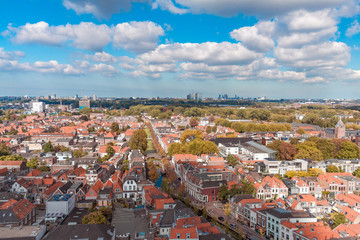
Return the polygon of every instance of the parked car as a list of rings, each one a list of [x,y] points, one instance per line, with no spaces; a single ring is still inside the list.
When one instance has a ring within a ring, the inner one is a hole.
[[[218,217],[218,220],[223,221],[224,221],[224,218],[222,217]]]
[[[234,229],[236,228],[236,224],[230,223],[229,226]]]

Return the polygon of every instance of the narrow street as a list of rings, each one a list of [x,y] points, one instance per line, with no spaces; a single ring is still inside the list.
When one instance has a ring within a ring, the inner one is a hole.
[[[242,235],[247,237],[247,238],[251,237],[255,237],[259,239],[266,239],[258,233],[251,229],[247,226],[243,225],[230,215],[228,220],[229,228],[230,229],[238,233],[242,232]],[[218,222],[224,225],[227,219],[227,217],[225,214],[224,210],[220,209],[215,206],[213,202],[209,202],[206,204],[206,208],[209,215],[213,218],[217,219]],[[218,217],[223,217],[225,221],[220,221]],[[231,228],[229,224],[233,224],[237,227]]]

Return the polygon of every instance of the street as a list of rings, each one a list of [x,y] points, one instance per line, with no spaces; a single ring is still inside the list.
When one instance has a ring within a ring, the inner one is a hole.
[[[228,219],[228,224],[235,224],[236,228],[234,229],[230,227],[229,228],[234,231],[238,233],[242,232],[242,234],[245,238],[245,236],[251,237],[249,236],[255,237],[261,239],[266,239],[254,230],[245,225],[243,225],[237,221],[234,217],[230,215]],[[217,208],[214,204],[214,202],[209,202],[207,203],[206,204],[206,208],[209,215],[213,218],[214,218],[220,223],[225,225],[225,224],[227,217],[225,214],[224,210]],[[223,216],[224,220],[225,221],[220,221],[218,218]]]

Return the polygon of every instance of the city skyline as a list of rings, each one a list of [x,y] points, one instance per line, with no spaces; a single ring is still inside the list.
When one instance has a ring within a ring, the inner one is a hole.
[[[0,21],[0,96],[48,95],[54,93],[60,96],[73,96],[84,91],[90,95],[114,97],[183,97],[192,92],[215,98],[222,93],[247,97],[266,96],[270,98],[358,98],[360,70],[358,43],[360,28],[358,21],[359,1],[295,1],[291,2],[279,0],[270,2],[256,1],[208,1],[206,5],[199,1],[172,0],[136,1],[109,1],[105,4],[96,0],[86,0],[42,1],[36,0],[29,2],[14,1],[5,3],[0,10],[2,17]]]

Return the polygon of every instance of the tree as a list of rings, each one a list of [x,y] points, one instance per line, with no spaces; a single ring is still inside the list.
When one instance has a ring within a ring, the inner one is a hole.
[[[270,120],[271,115],[270,111],[269,111],[265,109],[254,109],[256,110],[252,110],[249,115],[249,118],[254,119],[261,121],[266,121]]]
[[[243,184],[241,188],[240,187],[241,194],[254,194],[255,190],[256,191],[254,186],[251,182],[247,181],[243,181]]]
[[[302,159],[308,159],[316,161],[320,161],[323,160],[322,154],[320,150],[318,149],[317,148],[315,143],[310,141],[306,141],[306,142],[298,144],[296,147],[298,151],[298,152],[295,156],[295,158]]]
[[[39,159],[36,157],[34,158],[33,158],[27,161],[26,166],[29,168],[36,169],[38,167],[39,163]]]
[[[46,166],[45,164],[41,164],[40,167],[39,165],[37,169],[42,172],[47,172],[51,170],[50,167]]]
[[[345,215],[341,213],[333,213],[331,217],[331,218],[333,221],[333,225],[330,227],[333,229],[342,224],[345,224],[347,221]]]
[[[139,149],[142,153],[146,153],[145,152],[147,148],[147,135],[145,130],[144,129],[140,129],[135,131],[134,132],[130,139],[129,143],[129,147],[133,150]]]
[[[232,185],[229,191],[229,196],[232,197],[233,197],[241,193],[241,189],[235,184],[233,185]]]
[[[78,149],[72,152],[72,153],[75,159],[76,158],[80,158],[88,154],[86,153],[88,152],[84,152],[82,147]]]
[[[297,138],[293,138],[290,140],[290,144],[295,145],[296,145],[300,142],[299,141]]]
[[[212,131],[212,127],[211,126],[207,126],[206,129],[206,133],[210,134]]]
[[[90,133],[95,132],[95,127],[94,126],[90,126],[88,129],[89,134]]]
[[[191,118],[189,123],[192,128],[193,128],[198,125],[198,123],[196,119],[195,118]]]
[[[54,152],[54,149],[52,144],[49,140],[44,146],[44,150],[43,148],[44,153],[50,152]]]
[[[223,185],[220,186],[218,192],[218,199],[223,202],[226,202],[228,198],[229,194],[229,192],[227,186],[223,184]]]
[[[0,143],[0,156],[10,155],[11,154],[11,150],[10,147],[9,147],[4,143]]]
[[[19,155],[4,155],[6,156],[2,156],[0,157],[0,161],[26,161],[26,158],[23,157]]]
[[[111,131],[117,133],[120,131],[119,124],[117,122],[113,122],[110,127]]]
[[[82,219],[82,224],[105,224],[107,223],[107,219],[106,218],[101,211],[96,211],[94,212],[89,213],[91,214],[85,215]]]
[[[309,177],[310,176],[314,176],[318,177],[320,175],[326,174],[323,172],[324,171],[318,168],[312,168],[308,170]]]
[[[153,162],[149,162],[148,164],[149,172],[149,178],[152,182],[156,182],[156,181],[160,176],[159,172],[156,167],[154,163]]]
[[[293,160],[296,154],[297,154],[297,150],[295,146],[289,143],[280,140],[276,140],[266,146],[276,151],[276,159],[279,160]]]
[[[340,151],[338,151],[335,157],[341,159],[354,159],[359,158],[360,154],[360,150],[358,146],[350,141],[346,141],[341,144],[341,148]]]
[[[328,165],[326,169],[326,172],[331,173],[335,173],[339,172],[339,169],[334,165]]]
[[[227,161],[230,166],[235,167],[239,162],[237,158],[231,154],[230,153],[227,157]]]
[[[113,146],[109,145],[107,145],[106,152],[108,157],[111,158],[113,155],[114,157],[115,151],[115,149],[114,151]]]
[[[202,131],[201,130],[197,130],[187,129],[181,134],[180,139],[181,143],[185,143],[187,141],[195,139],[199,139],[203,140],[204,136]]]
[[[307,132],[303,129],[300,129],[300,128],[295,132],[297,133],[301,135],[307,134],[305,133]]]
[[[356,169],[352,174],[352,175],[357,177],[360,178],[360,167]]]

